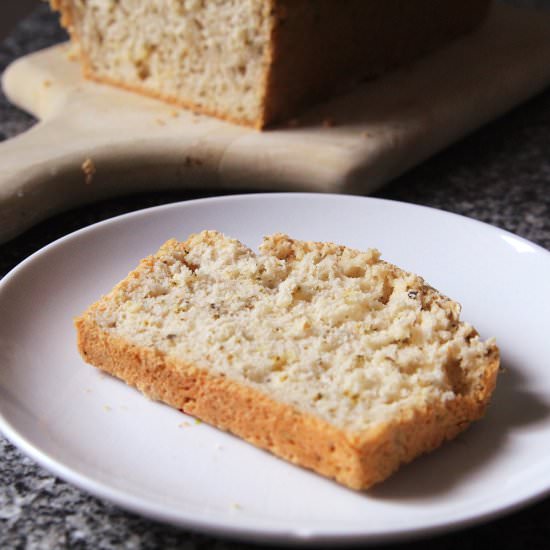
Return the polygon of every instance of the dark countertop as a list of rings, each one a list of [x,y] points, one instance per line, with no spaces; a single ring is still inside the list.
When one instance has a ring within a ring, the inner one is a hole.
[[[550,250],[550,89],[483,128],[376,192],[376,196],[430,206],[457,213],[500,227],[522,236]],[[144,519],[90,496],[49,474],[0,436],[0,548],[184,548],[188,550],[210,548],[243,548],[247,545],[224,541],[203,535],[193,534]],[[0,247],[0,277],[32,253],[61,236],[97,221],[140,208],[208,195],[183,191],[143,194],[101,202],[83,207],[55,216]],[[429,549],[438,547],[463,550],[488,547],[548,549],[550,539],[550,497],[517,512],[486,524],[447,535],[408,544],[407,548]],[[45,6],[21,23],[10,37],[0,45],[0,72],[14,59],[26,53],[52,44],[66,38]],[[33,119],[9,105],[0,94],[0,140],[11,137],[31,126]],[[516,3],[550,6],[550,1]]]

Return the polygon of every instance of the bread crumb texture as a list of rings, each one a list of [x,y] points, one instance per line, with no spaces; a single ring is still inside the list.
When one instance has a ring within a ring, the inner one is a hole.
[[[494,387],[499,361],[495,340],[482,341],[473,327],[459,320],[460,306],[425,283],[422,278],[381,260],[378,250],[362,252],[334,244],[298,241],[280,233],[265,238],[257,254],[239,242],[213,230],[190,236],[186,242],[167,241],[156,254],[143,260],[136,270],[78,319],[79,345],[85,359],[138,387],[142,392],[198,416],[294,462],[316,470],[354,488],[364,488],[390,475],[399,465],[453,437],[482,414]]]
[[[91,158],[86,158],[81,165],[81,169],[84,174],[85,180],[84,180],[87,185],[91,184],[96,173],[96,168],[95,164]]]
[[[263,82],[270,31],[270,3],[257,0],[153,0],[145,2],[141,0],[54,0],[50,3],[63,14],[62,24],[68,28],[74,41],[80,45],[86,75],[107,82],[114,83],[175,101],[185,98],[180,102],[201,111],[229,113],[238,120],[256,120],[263,94],[258,89],[258,83]]]

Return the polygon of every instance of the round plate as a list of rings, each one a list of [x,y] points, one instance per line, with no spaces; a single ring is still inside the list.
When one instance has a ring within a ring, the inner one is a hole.
[[[433,209],[371,198],[308,194],[265,194],[214,198],[162,206],[111,219],[69,235],[30,257],[5,277],[0,286],[0,366],[0,427],[7,437],[47,469],[91,493],[146,516],[180,526],[256,541],[304,543],[397,540],[455,528],[506,512],[550,491],[550,398],[548,316],[550,309],[550,253],[520,238],[487,225]],[[85,364],[77,354],[72,319],[126,275],[142,257],[154,252],[168,238],[185,239],[189,233],[215,228],[256,248],[263,235],[281,231],[299,239],[331,241],[362,249],[377,247],[385,259],[424,276],[429,283],[463,304],[463,318],[477,327],[483,337],[495,336],[502,351],[503,370],[489,413],[458,439],[402,468],[395,476],[367,493],[353,492],[315,474],[287,463],[242,441],[141,396],[137,391]]]

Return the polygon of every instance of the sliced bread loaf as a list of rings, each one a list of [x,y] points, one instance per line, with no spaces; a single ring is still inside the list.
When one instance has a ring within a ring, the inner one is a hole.
[[[333,244],[296,241],[280,233],[266,238],[258,255],[239,242],[214,231],[204,231],[181,243],[172,239],[76,320],[79,350],[86,361],[118,377],[148,395],[243,438],[279,456],[359,490],[387,478],[400,465],[454,437],[483,414],[495,385],[499,361],[498,350],[493,340],[482,342],[473,327],[459,320],[460,306],[426,284],[423,279],[381,260],[376,250],[361,252]]]
[[[289,117],[312,102],[329,96],[362,79],[374,76],[394,66],[411,60],[471,30],[481,23],[487,12],[490,0],[274,0],[50,0],[51,5],[62,14],[62,22],[80,49],[85,75],[91,78],[155,96],[197,111],[258,128]]]

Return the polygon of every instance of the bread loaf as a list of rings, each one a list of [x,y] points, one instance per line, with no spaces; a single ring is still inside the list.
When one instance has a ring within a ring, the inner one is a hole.
[[[265,238],[258,255],[239,242],[214,231],[204,231],[181,243],[172,239],[76,320],[79,350],[86,361],[134,386],[154,400],[159,400],[236,435],[283,458],[356,489],[364,489],[388,477],[400,465],[454,437],[483,414],[495,385],[500,360],[495,341],[482,342],[473,327],[459,320],[460,306],[426,284],[423,279],[381,260],[376,250],[361,252],[333,244],[297,241],[279,234]]]
[[[249,0],[51,0],[51,6],[61,12],[63,25],[69,30],[74,42],[79,45],[85,73],[87,77],[157,97],[188,108],[259,129],[292,116],[313,102],[349,88],[353,83],[379,74],[396,65],[407,62],[475,28],[487,14],[489,0]]]

